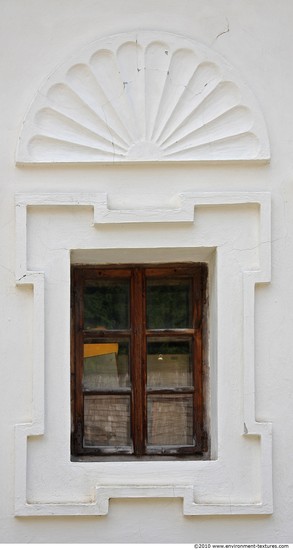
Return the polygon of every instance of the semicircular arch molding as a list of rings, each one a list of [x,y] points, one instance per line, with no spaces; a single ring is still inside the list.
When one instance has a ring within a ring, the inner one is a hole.
[[[108,37],[93,43],[54,72],[38,92],[25,118],[19,140],[16,158],[17,164],[32,163],[70,163],[186,161],[243,161],[268,160],[270,156],[266,127],[260,110],[253,95],[245,84],[239,80],[232,68],[215,53],[189,39],[163,32],[142,31],[137,33],[125,33]]]

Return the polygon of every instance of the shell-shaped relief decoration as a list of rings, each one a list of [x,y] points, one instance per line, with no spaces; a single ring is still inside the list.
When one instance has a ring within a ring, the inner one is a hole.
[[[238,80],[233,71],[226,63],[212,52],[190,40],[172,34],[143,31],[136,34],[124,34],[112,36],[93,44],[81,53],[76,60],[70,61],[52,74],[38,93],[25,119],[19,141],[17,163],[77,163],[152,161],[210,161],[265,160],[269,159],[269,145],[265,125],[259,109],[250,91]]]

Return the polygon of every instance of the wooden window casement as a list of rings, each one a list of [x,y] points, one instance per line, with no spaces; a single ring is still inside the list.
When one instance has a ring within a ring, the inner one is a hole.
[[[72,457],[91,460],[104,457],[137,458],[199,458],[207,454],[207,438],[205,430],[204,375],[203,370],[207,265],[202,263],[188,264],[142,265],[72,266]]]

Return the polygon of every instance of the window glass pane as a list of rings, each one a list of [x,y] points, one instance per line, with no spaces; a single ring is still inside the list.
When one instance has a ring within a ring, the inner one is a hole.
[[[147,436],[148,444],[157,446],[174,445],[193,445],[193,400],[191,396],[184,396],[178,395],[174,396],[164,395],[148,395],[147,406]]]
[[[84,329],[109,329],[128,329],[130,324],[129,319],[129,298],[130,292],[129,287],[130,285],[128,280],[111,280],[104,280],[86,281],[84,291]]]
[[[84,344],[83,390],[94,390],[102,388],[116,388],[129,386],[129,344],[127,340],[121,340],[114,342],[103,342]]]
[[[147,343],[147,383],[148,387],[184,387],[193,385],[192,352],[192,343],[190,339],[182,340],[168,339],[148,338]]]
[[[84,396],[84,446],[130,446],[130,396],[108,396]]]
[[[191,327],[191,280],[155,280],[149,279],[147,282],[147,327],[152,329],[167,328],[187,328]]]

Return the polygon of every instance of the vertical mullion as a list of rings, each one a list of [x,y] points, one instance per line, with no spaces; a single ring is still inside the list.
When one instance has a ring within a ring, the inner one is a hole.
[[[74,318],[75,340],[75,355],[74,359],[75,363],[75,394],[74,398],[75,402],[75,436],[77,449],[78,453],[82,451],[83,444],[84,422],[84,408],[82,383],[83,371],[83,318],[84,316],[83,297],[84,279],[83,272],[75,271],[74,274]]]
[[[194,335],[194,412],[194,429],[196,441],[196,447],[197,451],[202,451],[203,435],[203,411],[204,407],[203,398],[203,328],[203,305],[205,292],[206,276],[206,269],[201,265],[196,271],[193,283],[194,299],[193,301],[195,310],[194,313],[194,326],[195,330]]]
[[[76,381],[75,376],[76,372],[75,359],[76,348],[75,335],[75,292],[74,294],[75,286],[75,273],[71,266],[71,279],[70,302],[70,350],[71,348],[70,357],[70,392],[71,414],[71,452],[76,453],[75,443],[76,423]]]
[[[143,455],[145,451],[145,392],[144,388],[145,384],[145,354],[144,350],[145,346],[144,342],[145,338],[144,317],[144,298],[145,294],[143,273],[142,269],[134,268],[132,274],[131,296],[132,342],[132,393],[133,397],[132,402],[132,424],[134,452],[137,456]]]
[[[201,329],[196,329],[194,337],[194,362],[195,366],[194,375],[194,424],[195,444],[197,452],[202,450],[203,421],[203,398],[202,375],[202,333]]]

